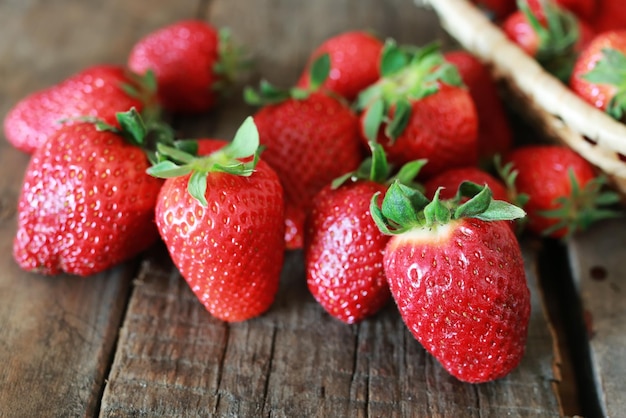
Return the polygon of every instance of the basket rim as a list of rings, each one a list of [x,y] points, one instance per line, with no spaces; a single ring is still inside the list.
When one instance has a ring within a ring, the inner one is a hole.
[[[558,126],[559,134],[565,142],[601,169],[610,173],[626,177],[626,162],[622,159],[626,154],[626,126],[588,103],[574,93],[570,88],[546,71],[511,40],[478,8],[466,0],[415,0],[416,5],[425,5],[434,9],[440,19],[442,27],[466,49],[491,66],[496,77],[505,78],[542,109],[549,114],[547,117],[553,126]],[[595,144],[590,145],[589,139]]]

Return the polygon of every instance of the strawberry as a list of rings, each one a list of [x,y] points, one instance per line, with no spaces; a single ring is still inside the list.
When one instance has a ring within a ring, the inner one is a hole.
[[[605,32],[597,36],[580,55],[575,65],[570,82],[570,87],[575,93],[594,106],[606,112],[617,120],[623,120],[626,107],[626,30]]]
[[[524,216],[522,210],[505,202],[492,200],[489,188],[466,182],[460,186],[459,194],[470,199],[461,204],[440,200],[437,192],[432,202],[416,190],[396,182],[390,186],[379,209],[378,202],[380,195],[374,197],[369,208],[381,231],[391,236],[384,253],[384,268],[392,294],[405,324],[413,335],[442,365],[448,372],[460,380],[473,383],[487,382],[505,376],[518,365],[524,353],[530,314],[530,299],[520,247],[512,230],[503,220],[512,220]]]
[[[494,199],[506,201],[510,201],[506,186],[501,181],[482,169],[474,166],[454,168],[444,171],[437,175],[429,179],[424,183],[425,195],[432,199],[438,190],[440,199],[454,199],[459,186],[466,181],[470,181],[477,184],[486,185],[490,188]]]
[[[63,126],[48,138],[34,153],[27,167],[18,203],[18,226],[13,245],[14,258],[23,270],[53,275],[62,272],[83,276],[95,274],[132,257],[145,249],[159,238],[154,223],[154,206],[162,182],[144,173],[150,165],[143,150],[136,145],[144,142],[146,135],[135,111],[118,114],[119,125],[130,129],[122,131],[106,124],[78,123]]]
[[[359,92],[377,80],[380,75],[379,67],[380,57],[383,47],[383,43],[373,35],[364,31],[357,30],[344,32],[327,39],[311,53],[306,67],[297,84],[300,88],[308,88],[310,84],[310,67],[312,63],[324,54],[328,54],[330,58],[330,75],[322,85],[322,88],[332,91],[351,101],[357,96]]]
[[[312,66],[312,82],[308,90],[296,88],[289,91],[281,91],[265,82],[258,93],[251,89],[246,89],[246,99],[250,104],[263,105],[254,117],[259,132],[261,144],[265,147],[263,158],[277,173],[284,188],[286,206],[285,213],[286,232],[285,237],[287,249],[297,249],[303,247],[304,222],[315,195],[335,178],[358,167],[362,159],[363,150],[359,132],[357,115],[343,102],[319,89],[328,75],[330,64],[328,55],[323,55]]]
[[[198,20],[182,20],[161,28],[146,35],[133,46],[128,58],[128,67],[140,75],[149,70],[153,71],[157,80],[159,100],[164,108],[173,112],[197,113],[212,109],[219,99],[219,93],[234,81],[237,71],[243,63],[240,50],[232,44],[228,30],[219,31],[208,23]]]
[[[349,324],[359,322],[379,311],[391,297],[383,269],[383,254],[388,238],[379,231],[370,214],[369,204],[372,197],[376,192],[384,193],[390,172],[384,152],[379,144],[374,144],[373,155],[362,163],[358,170],[340,178],[324,188],[315,196],[311,210],[307,220],[307,230],[304,249],[307,284],[312,295],[331,316]],[[405,166],[400,175],[403,181],[411,181],[424,161]]]
[[[33,93],[18,102],[8,113],[4,121],[4,132],[7,139],[13,146],[27,153],[32,153],[63,125],[73,123],[83,116],[95,117],[113,125],[117,124],[116,113],[127,111],[133,107],[139,111],[151,100],[149,86],[142,86],[148,89],[140,95],[137,79],[118,66],[106,65],[97,65],[85,69],[55,85]],[[134,91],[129,93],[129,88]]]
[[[496,84],[488,68],[474,56],[466,51],[459,50],[445,53],[444,57],[446,61],[455,65],[475,104],[478,118],[478,157],[482,160],[490,160],[497,154],[503,154],[511,148],[513,141],[513,136],[502,101],[499,95]]]
[[[174,160],[165,159],[148,170],[152,175],[167,178],[158,196],[156,207],[156,224],[174,263],[199,300],[214,317],[227,322],[243,321],[258,316],[270,308],[278,288],[284,253],[283,192],[277,175],[265,162],[258,160],[258,133],[250,117],[239,129],[232,142],[203,140],[200,145],[200,152],[211,152],[198,158],[173,148],[160,146],[158,150],[162,156],[168,156]]]
[[[595,18],[597,12],[602,2],[607,0],[556,0],[556,3],[560,6],[572,12],[580,19],[581,19],[587,23],[591,23]]]
[[[599,0],[597,10],[594,18],[592,21],[592,26],[597,33],[600,33],[610,31],[618,31],[626,29],[626,7],[625,9],[623,0]]]
[[[507,36],[529,55],[533,57],[549,72],[562,81],[567,82],[569,78],[578,53],[590,42],[594,33],[588,24],[577,18],[575,14],[559,6],[552,0],[518,0],[519,10],[509,16],[502,24],[502,29]]]
[[[427,159],[428,163],[420,173],[426,176],[433,175],[449,167],[472,165],[477,162],[477,140],[478,120],[475,106],[469,92],[464,88],[456,67],[446,62],[436,46],[431,46],[419,49],[400,48],[391,40],[386,43],[381,62],[381,79],[360,94],[357,101],[357,107],[362,110],[361,127],[364,138],[381,143],[391,163],[397,165],[419,159]]]
[[[528,214],[528,229],[535,234],[541,234],[556,238],[566,238],[578,231],[586,229],[599,220],[616,216],[616,213],[607,207],[620,201],[617,193],[601,190],[607,180],[602,176],[597,176],[590,163],[569,148],[557,145],[530,145],[512,150],[505,158],[505,162],[511,166],[509,170],[515,173],[514,185],[517,193],[523,195],[525,202],[524,208]]]

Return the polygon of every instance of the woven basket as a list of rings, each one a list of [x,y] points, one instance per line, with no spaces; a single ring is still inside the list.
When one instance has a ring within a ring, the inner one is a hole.
[[[444,29],[465,48],[491,67],[494,77],[504,88],[505,94],[512,97],[512,106],[533,125],[551,138],[566,144],[607,175],[610,180],[623,197],[626,196],[626,126],[585,102],[554,77],[542,69],[536,61],[527,55],[516,45],[476,7],[466,0],[415,0],[418,5],[432,7],[438,16]]]

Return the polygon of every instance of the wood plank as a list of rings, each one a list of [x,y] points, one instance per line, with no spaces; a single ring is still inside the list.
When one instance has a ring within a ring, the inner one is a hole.
[[[602,416],[622,416],[626,408],[624,377],[626,373],[626,307],[624,295],[626,288],[626,271],[624,267],[624,257],[626,253],[626,220],[622,219],[607,221],[579,235],[569,243],[570,261],[575,282],[581,299],[584,319],[586,323],[586,335],[589,344],[592,373],[589,377],[598,392]]]
[[[0,144],[0,331],[0,413],[3,417],[48,416],[91,416],[97,413],[118,330],[127,302],[131,279],[138,265],[129,263],[87,279],[66,276],[46,277],[21,272],[12,259],[12,241],[16,228],[16,206],[22,175],[28,161],[28,156],[15,150],[2,137]],[[97,5],[89,2],[31,0],[0,2],[0,30],[3,40],[0,44],[0,114],[4,116],[12,105],[31,92],[46,87],[67,77],[88,65],[106,62],[123,63],[131,41],[140,35],[170,19],[189,15],[197,10],[197,1],[182,2],[152,1],[112,1]],[[143,16],[147,10],[154,10],[150,16]]]
[[[526,257],[533,302],[527,353],[518,369],[499,381],[478,385],[461,383],[446,373],[411,336],[392,303],[378,315],[357,325],[349,326],[333,319],[322,310],[309,293],[304,278],[302,254],[296,251],[288,253],[277,300],[267,314],[244,323],[228,324],[215,320],[205,311],[168,259],[167,252],[163,249],[146,260],[137,283],[120,337],[118,349],[103,399],[101,413],[105,416],[145,415],[150,416],[206,415],[221,416],[499,416],[505,415],[534,417],[559,415],[559,406],[552,385],[557,378],[553,372],[552,336],[546,322],[536,284],[532,256]]]
[[[536,281],[533,250],[527,245],[525,251],[533,302],[528,351],[520,367],[505,379],[482,385],[464,384],[449,376],[409,334],[393,303],[375,317],[358,325],[348,326],[329,317],[309,294],[304,278],[302,254],[297,251],[288,253],[276,302],[265,315],[243,323],[226,324],[213,319],[197,301],[170,261],[165,249],[152,253],[145,261],[131,299],[102,403],[101,416],[176,416],[180,415],[241,416],[554,416],[560,415],[558,401],[553,389],[554,371],[553,337],[545,318]],[[257,58],[257,72],[251,79],[265,78],[286,88],[296,80],[310,50],[328,36],[350,28],[371,28],[385,36],[393,36],[401,42],[423,43],[431,41],[441,33],[431,12],[415,8],[411,0],[395,0],[382,3],[373,0],[333,1],[256,0],[254,4],[241,0],[215,1],[202,15],[219,26],[229,25],[236,40],[251,47]],[[190,136],[231,137],[241,120],[253,111],[236,95],[210,115],[180,119],[180,130]]]

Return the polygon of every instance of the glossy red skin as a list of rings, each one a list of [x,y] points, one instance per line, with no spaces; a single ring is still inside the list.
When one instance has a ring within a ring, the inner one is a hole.
[[[219,97],[213,86],[220,78],[213,69],[219,58],[219,40],[218,31],[207,22],[196,20],[183,20],[159,29],[145,36],[133,46],[128,59],[128,68],[141,75],[150,69],[154,70],[158,85],[158,96],[163,107],[172,112],[197,113],[213,109]]]
[[[420,172],[421,177],[431,176],[449,168],[477,164],[477,150],[478,120],[476,108],[469,92],[465,89],[441,84],[438,92],[416,101],[412,102],[412,109],[408,124],[399,137],[393,142],[384,133],[384,129],[380,130],[377,141],[385,148],[389,162],[398,166],[413,160],[425,158],[429,161]],[[362,136],[365,137],[363,127],[365,112],[361,117]]]
[[[310,80],[309,68],[312,62],[323,54],[328,53],[331,61],[331,70],[327,79],[321,86],[340,95],[351,101],[357,96],[360,91],[377,81],[380,76],[380,57],[384,45],[378,38],[364,31],[349,31],[329,38],[316,48],[310,56],[308,63],[297,84],[300,87],[308,87]]]
[[[601,1],[597,0],[556,0],[556,3],[564,8],[569,10],[573,12],[576,16],[588,23],[592,22],[595,17],[600,5],[604,0]]]
[[[286,208],[286,244],[288,249],[302,248],[305,217],[311,206],[314,196],[325,186],[338,177],[357,168],[362,160],[363,150],[359,135],[358,118],[345,104],[320,92],[311,94],[306,100],[290,99],[280,104],[265,106],[256,113],[254,119],[259,132],[261,144],[266,147],[262,155],[264,160],[276,171],[284,188]]]
[[[177,177],[166,180],[159,194],[156,206],[156,224],[174,263],[198,299],[213,316],[227,322],[239,322],[258,316],[267,311],[273,303],[278,289],[284,254],[284,232],[282,187],[274,171],[264,161],[259,161],[254,173],[247,177],[215,172],[208,175],[206,198],[209,204],[205,209],[187,191],[188,176]],[[225,145],[224,141],[214,141],[216,147],[202,146],[202,152],[214,150]]]
[[[14,258],[22,269],[49,275],[65,272],[82,276],[98,273],[134,256],[144,250],[159,238],[154,223],[154,207],[162,181],[145,174],[149,164],[142,149],[127,144],[117,135],[110,132],[98,132],[92,124],[76,124],[59,128],[33,155],[27,168],[18,203],[18,229],[13,245]]]
[[[121,85],[132,83],[122,67],[109,65],[97,65],[85,69],[52,86],[33,93],[19,101],[8,113],[4,121],[4,132],[7,140],[15,147],[27,153],[32,153],[63,125],[75,123],[72,119],[84,116],[95,117],[117,127],[116,113],[126,111],[134,107],[140,112],[144,105],[139,99],[131,97],[121,89]]]
[[[539,49],[539,38],[528,22],[522,11],[516,11],[505,20],[502,25],[502,29],[508,38],[519,46],[528,55],[535,57]],[[593,39],[595,32],[588,24],[581,20],[578,20],[579,30],[579,38],[574,48],[575,51],[582,51],[589,43]],[[541,13],[535,13],[541,21],[545,20]]]
[[[500,97],[495,83],[488,68],[469,52],[460,50],[445,53],[443,58],[456,66],[475,104],[478,118],[478,159],[492,159],[495,154],[504,154],[512,147],[513,135]]]
[[[447,170],[429,179],[424,183],[425,191],[425,195],[431,200],[439,187],[443,187],[439,194],[440,199],[449,199],[454,197],[460,184],[465,181],[470,181],[480,185],[486,184],[491,190],[493,195],[493,199],[506,201],[510,201],[507,190],[503,183],[488,173],[477,167],[471,166]]]
[[[587,81],[582,78],[585,74],[592,70],[603,56],[602,50],[606,48],[615,49],[626,54],[626,30],[619,31],[611,31],[598,35],[582,52],[578,58],[574,67],[570,81],[570,86],[573,91],[587,102],[601,110],[605,111],[612,99],[618,91],[618,87],[608,84],[598,84]]]
[[[307,229],[305,249],[305,268],[308,287],[314,297],[327,312],[335,318],[350,324],[359,322],[379,311],[391,298],[383,267],[383,258],[384,250],[389,238],[381,233],[371,217],[369,206],[372,196],[377,192],[385,193],[386,186],[370,181],[362,180],[354,183],[347,183],[336,189],[327,186],[317,195],[307,222]]]
[[[384,255],[385,270],[391,290],[403,320],[413,335],[442,365],[448,372],[460,380],[473,383],[488,382],[505,376],[517,366],[524,354],[530,313],[530,295],[526,280],[522,255],[518,243],[511,229],[503,221],[487,222],[469,218],[448,224],[448,228],[431,230],[420,237],[412,236],[411,232],[391,237]]]
[[[571,185],[568,172],[571,167],[581,189],[596,176],[592,165],[569,148],[555,145],[534,145],[515,149],[505,157],[505,162],[513,163],[514,167],[518,172],[515,183],[516,191],[529,195],[529,202],[524,206],[528,220],[527,228],[535,234],[539,234],[556,223],[556,221],[540,215],[539,211],[556,209],[558,205],[554,202],[558,197],[571,195]],[[562,238],[566,233],[566,229],[561,229],[550,235],[555,238]]]

